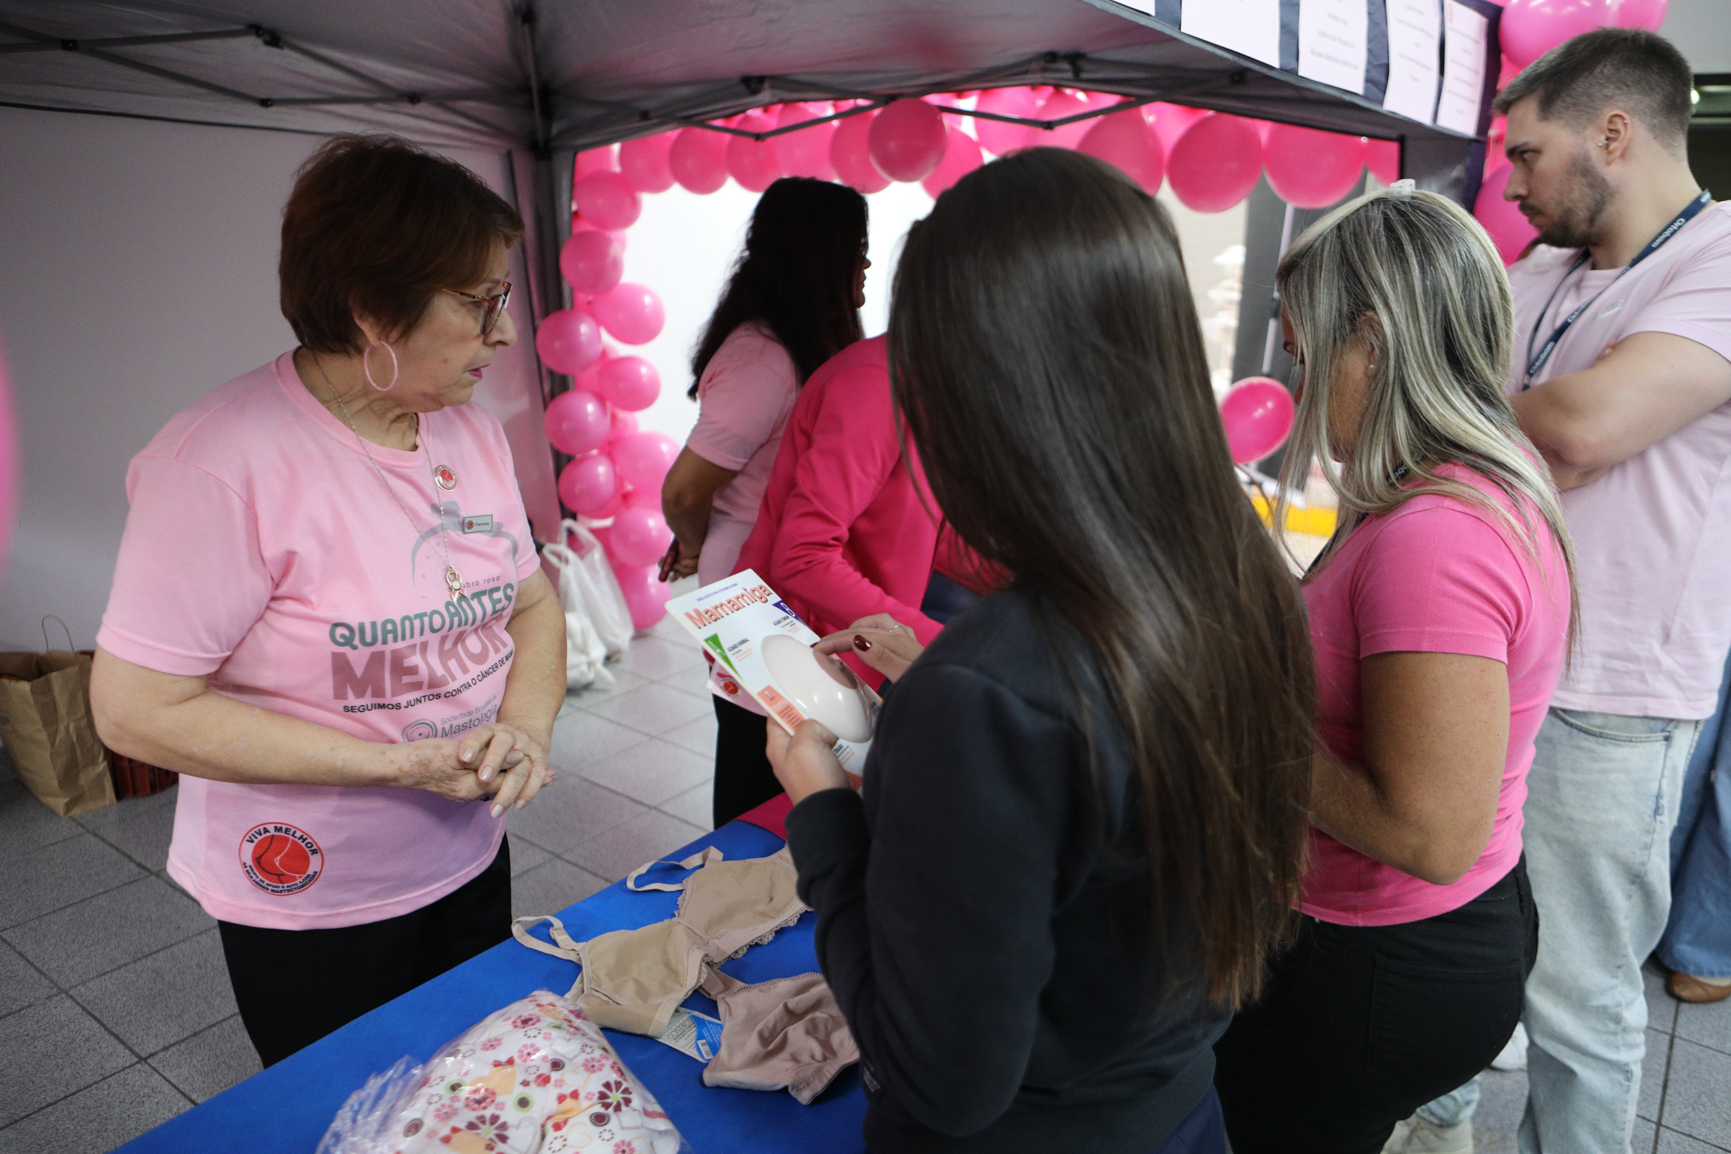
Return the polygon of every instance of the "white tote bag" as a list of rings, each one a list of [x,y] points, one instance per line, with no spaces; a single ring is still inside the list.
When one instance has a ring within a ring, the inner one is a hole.
[[[573,519],[562,521],[558,541],[543,545],[542,554],[556,571],[556,587],[567,625],[567,688],[572,689],[615,684],[604,662],[622,655],[632,635],[634,627],[622,593],[598,539]]]

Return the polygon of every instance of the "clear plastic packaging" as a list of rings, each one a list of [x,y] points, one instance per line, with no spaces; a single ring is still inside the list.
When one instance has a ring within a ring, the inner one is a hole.
[[[690,1149],[656,1100],[619,1060],[601,1031],[572,1001],[541,989],[489,1016],[447,1045],[422,1067],[405,1057],[384,1074],[376,1074],[343,1105],[317,1149],[317,1154],[589,1154],[682,1154]]]

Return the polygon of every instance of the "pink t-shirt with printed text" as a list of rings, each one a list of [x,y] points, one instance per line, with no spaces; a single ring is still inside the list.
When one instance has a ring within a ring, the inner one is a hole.
[[[1303,587],[1315,657],[1319,741],[1334,757],[1357,764],[1363,757],[1360,660],[1390,651],[1475,655],[1507,665],[1510,717],[1507,754],[1492,832],[1480,859],[1451,885],[1435,885],[1380,862],[1313,828],[1301,910],[1326,922],[1350,925],[1388,925],[1416,921],[1456,909],[1481,894],[1513,868],[1521,854],[1522,807],[1537,734],[1564,662],[1570,607],[1568,572],[1557,540],[1536,512],[1529,515],[1536,528],[1542,562],[1495,514],[1455,497],[1427,494],[1411,498],[1393,512],[1364,520]],[[1442,472],[1485,493],[1506,509],[1512,506],[1495,486],[1467,469],[1448,465]]]
[[[208,677],[212,691],[382,744],[458,735],[496,716],[515,649],[505,627],[518,584],[539,567],[504,431],[476,404],[421,415],[422,448],[413,453],[367,444],[307,392],[288,354],[223,386],[172,419],[131,463],[127,484],[131,505],[99,646],[123,660],[167,674]],[[378,921],[424,907],[478,875],[495,857],[504,827],[483,804],[461,804],[415,789],[241,785],[182,775],[168,872],[217,919],[267,928],[328,928]],[[452,603],[443,580],[447,549],[465,592]]]
[[[1576,554],[1580,623],[1577,651],[1552,700],[1560,708],[1647,717],[1697,719],[1712,715],[1731,637],[1731,599],[1725,595],[1731,575],[1731,408],[1729,401],[1608,470],[1601,478],[1561,494]],[[1660,249],[1628,271],[1582,268],[1564,280],[1579,251],[1540,246],[1509,270],[1516,311],[1516,347],[1509,392],[1519,391],[1527,362],[1528,339],[1537,324],[1534,351],[1575,308],[1605,290],[1565,335],[1534,383],[1590,368],[1605,349],[1636,333],[1653,332],[1685,337],[1731,361],[1731,204],[1720,203],[1701,211]]]

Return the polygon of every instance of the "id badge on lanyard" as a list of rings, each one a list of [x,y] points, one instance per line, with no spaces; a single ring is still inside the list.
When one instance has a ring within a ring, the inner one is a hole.
[[[1521,386],[1523,392],[1531,387],[1535,376],[1545,365],[1571,327],[1606,291],[1644,259],[1662,247],[1685,225],[1712,202],[1711,191],[1703,190],[1627,264],[1612,282],[1574,310],[1556,327],[1535,355],[1533,345],[1545,317],[1563,286],[1590,258],[1585,250],[1570,267],[1553,290],[1535,321],[1527,345],[1527,365]]]

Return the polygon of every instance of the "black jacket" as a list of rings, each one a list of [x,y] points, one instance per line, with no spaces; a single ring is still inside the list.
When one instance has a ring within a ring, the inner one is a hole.
[[[1015,590],[989,598],[946,629],[889,694],[864,775],[863,794],[833,789],[810,796],[786,821],[802,897],[818,912],[816,946],[821,966],[858,1041],[869,1108],[863,1133],[873,1151],[1088,1151],[1092,1154],[1148,1154],[1199,1103],[1213,1078],[1212,1042],[1224,1031],[1229,1011],[1201,1003],[1192,980],[1161,1001],[1160,955],[1154,935],[1135,779],[1108,701],[1078,637],[1062,624],[1043,630],[1030,597]],[[1100,764],[1092,768],[1077,717],[1083,695],[1100,721]],[[1079,692],[1060,665],[1055,645],[1081,660]]]

